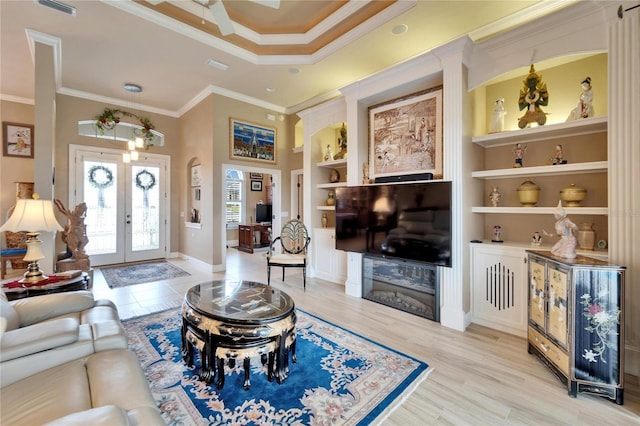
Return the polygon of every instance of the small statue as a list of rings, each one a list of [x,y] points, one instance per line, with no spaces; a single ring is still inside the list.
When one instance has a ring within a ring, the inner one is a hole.
[[[531,244],[533,246],[540,246],[542,241],[542,237],[538,231],[535,231],[532,237]]]
[[[328,161],[333,159],[333,154],[330,145],[327,145],[326,151],[324,157],[324,161]]]
[[[499,225],[495,225],[493,229],[493,237],[492,242],[501,243],[504,241],[501,238],[501,226]]]
[[[86,216],[87,208],[86,203],[81,203],[76,206],[73,211],[67,209],[60,200],[55,199],[54,202],[59,211],[65,215],[69,221],[65,227],[61,234],[62,241],[67,245],[68,250],[71,254],[73,260],[86,259],[89,257],[85,251],[85,248],[88,243],[88,239],[86,231],[86,226],[84,222]]]
[[[500,192],[498,191],[498,187],[493,187],[489,197],[492,205],[492,207],[498,207],[500,202],[501,196]]]
[[[363,184],[369,184],[369,166],[367,162],[364,162],[362,167],[363,175]]]
[[[495,104],[493,110],[491,121],[489,125],[489,133],[493,133],[502,132],[504,128],[504,117],[506,113],[503,105],[504,103],[504,98],[500,97],[500,98],[496,99]]]
[[[546,122],[546,115],[539,106],[547,106],[549,97],[546,84],[541,81],[541,77],[535,71],[533,63],[530,68],[530,73],[523,82],[524,86],[520,91],[519,101],[519,110],[526,110],[525,114],[519,118],[518,126],[522,129],[526,127],[530,123],[535,122],[539,125],[544,125]]]
[[[523,146],[521,143],[517,143],[513,149],[513,152],[515,156],[515,162],[513,167],[518,168],[523,167],[523,157],[526,152],[527,148],[527,146]]]
[[[339,182],[340,178],[340,175],[338,170],[336,169],[332,169],[330,173],[329,179],[330,183],[335,183]]]
[[[593,95],[590,77],[586,77],[581,83],[581,87],[583,91],[580,97],[576,107],[570,113],[566,121],[572,121],[584,118],[594,117],[594,109],[592,105],[593,101]]]
[[[554,217],[556,218],[555,228],[556,234],[562,238],[551,248],[551,252],[553,255],[569,259],[573,259],[577,256],[575,250],[577,241],[574,233],[577,229],[577,226],[567,217],[561,201],[559,201]]]
[[[556,152],[553,158],[552,159],[552,164],[555,165],[563,164],[567,164],[567,162],[563,157],[563,150],[562,145],[558,144],[557,146],[556,144]]]

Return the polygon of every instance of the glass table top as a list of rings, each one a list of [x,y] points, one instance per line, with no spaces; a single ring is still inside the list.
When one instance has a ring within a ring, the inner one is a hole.
[[[208,317],[223,320],[232,320],[237,322],[258,323],[265,321],[274,321],[285,317],[291,314],[295,307],[294,301],[289,295],[282,291],[261,283],[243,280],[220,280],[203,283],[195,286],[188,290],[185,296],[185,303],[195,310]]]

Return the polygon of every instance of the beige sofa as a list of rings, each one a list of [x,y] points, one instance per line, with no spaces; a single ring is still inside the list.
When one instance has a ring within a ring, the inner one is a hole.
[[[45,295],[8,302],[4,296],[0,294],[0,425],[40,425],[44,424],[67,425],[165,425],[156,406],[143,371],[135,354],[127,349],[127,339],[114,304],[107,300],[95,300],[89,290]]]

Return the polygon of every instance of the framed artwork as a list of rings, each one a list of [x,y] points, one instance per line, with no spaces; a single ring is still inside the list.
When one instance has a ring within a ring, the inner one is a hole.
[[[370,143],[370,174],[371,178],[423,173],[432,173],[435,179],[442,179],[442,87],[437,89],[419,93],[378,105],[369,108]]]
[[[4,137],[3,144],[3,155],[11,157],[34,158],[34,126],[32,125],[7,122],[3,122],[3,133]]]
[[[258,181],[252,180],[251,183],[251,191],[262,191],[262,181]]]
[[[230,121],[230,134],[231,148],[230,158],[233,159],[258,161],[276,164],[276,129],[258,124],[246,122],[231,118]]]
[[[261,173],[256,173],[250,172],[250,179],[253,180],[262,180],[263,178],[263,174]]]
[[[201,186],[202,181],[201,172],[201,165],[195,165],[191,167],[191,186],[193,187],[197,187]]]

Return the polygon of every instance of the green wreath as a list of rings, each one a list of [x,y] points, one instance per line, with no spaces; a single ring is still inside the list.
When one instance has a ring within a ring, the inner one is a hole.
[[[97,165],[90,168],[88,174],[88,180],[92,186],[98,189],[105,189],[113,184],[113,175],[111,170],[101,165]]]
[[[136,174],[136,178],[135,179],[137,187],[143,191],[147,191],[153,188],[156,184],[156,179],[154,175],[145,169]]]

